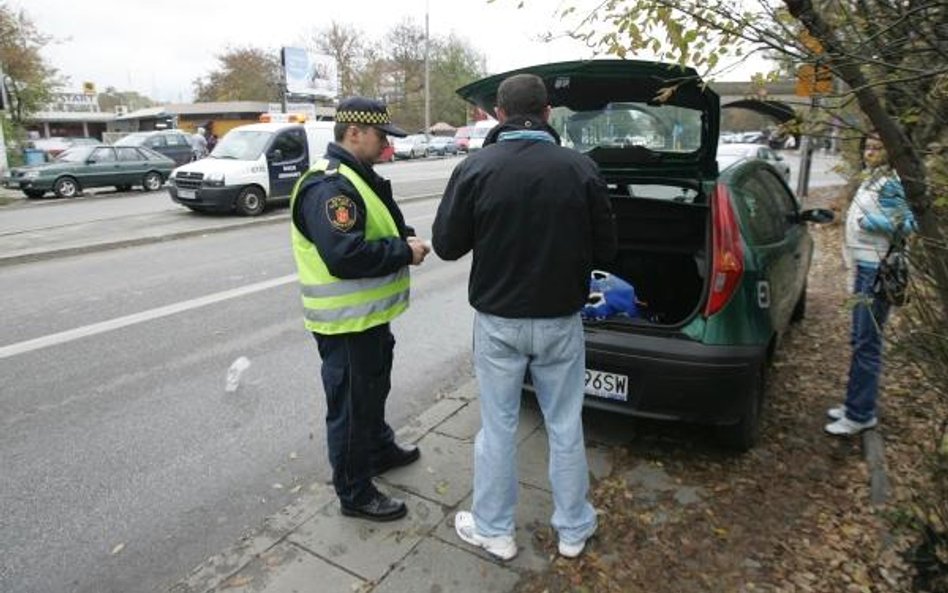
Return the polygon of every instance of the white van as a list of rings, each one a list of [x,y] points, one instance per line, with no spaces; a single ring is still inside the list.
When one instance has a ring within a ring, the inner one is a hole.
[[[222,137],[208,157],[180,167],[172,171],[168,186],[171,198],[175,202],[196,211],[236,211],[242,215],[253,216],[261,214],[269,203],[279,200],[287,201],[296,182],[325,151],[328,143],[332,141],[334,122],[317,121],[302,123],[262,123],[239,126],[232,129]]]

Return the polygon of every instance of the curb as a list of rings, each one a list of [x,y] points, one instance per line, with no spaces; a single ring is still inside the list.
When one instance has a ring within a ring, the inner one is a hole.
[[[878,429],[865,431],[862,436],[863,453],[870,472],[870,502],[876,506],[882,506],[888,501],[891,490],[890,484],[887,474],[887,469],[884,452],[884,442]]]

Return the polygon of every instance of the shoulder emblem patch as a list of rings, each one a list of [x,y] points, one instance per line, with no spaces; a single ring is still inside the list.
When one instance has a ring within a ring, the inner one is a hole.
[[[355,204],[352,199],[344,195],[339,195],[329,199],[326,203],[326,210],[327,218],[331,225],[336,229],[343,232],[347,232],[355,225],[357,217],[357,209]]]

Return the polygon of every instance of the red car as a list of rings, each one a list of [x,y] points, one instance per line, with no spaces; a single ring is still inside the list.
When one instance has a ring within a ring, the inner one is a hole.
[[[454,138],[459,152],[468,152],[468,148],[472,127],[468,126],[457,128]]]
[[[380,156],[377,162],[390,162],[394,161],[394,140],[392,137],[388,137],[388,144],[384,147]]]

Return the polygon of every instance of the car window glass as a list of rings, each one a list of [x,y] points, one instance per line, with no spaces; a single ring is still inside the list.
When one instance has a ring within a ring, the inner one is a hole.
[[[298,130],[287,130],[279,135],[274,141],[270,151],[278,150],[282,153],[281,160],[286,161],[294,160],[302,157],[304,152],[304,145],[302,137],[302,132]]]
[[[103,148],[105,147],[95,149],[90,158],[96,162],[112,162],[116,160],[115,154],[113,148]]]
[[[760,245],[769,244],[779,241],[783,235],[783,210],[778,197],[773,196],[771,189],[759,178],[755,175],[749,175],[736,184],[737,207],[742,211],[742,217],[747,224],[749,237],[752,243]]]
[[[143,160],[143,158],[136,148],[130,147],[117,147],[116,149],[119,161],[138,161]]]
[[[153,136],[146,141],[146,146],[153,148],[160,147],[164,147],[166,144],[164,136]]]
[[[188,144],[183,137],[177,134],[168,134],[170,135],[164,136],[164,138],[168,146],[180,146]]]
[[[799,205],[795,197],[781,180],[771,172],[761,170],[758,174],[761,180],[767,187],[778,203],[784,216],[785,224],[790,225],[798,212]]]

